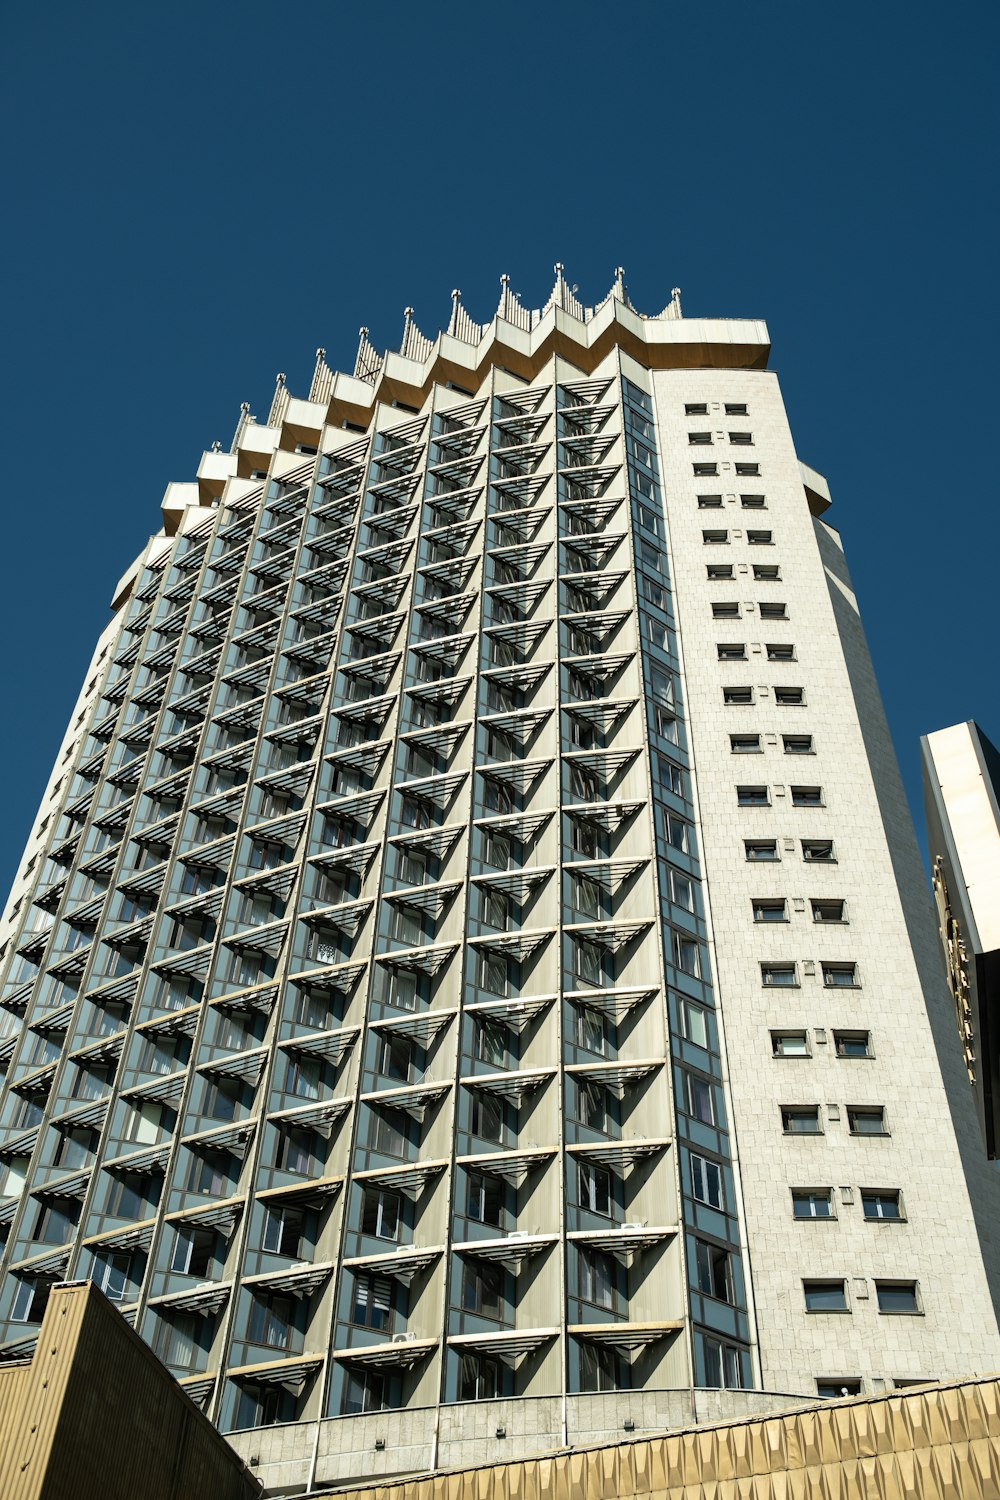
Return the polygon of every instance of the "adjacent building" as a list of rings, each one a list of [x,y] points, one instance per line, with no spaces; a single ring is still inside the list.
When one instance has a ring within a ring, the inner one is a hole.
[[[985,1146],[991,1160],[1000,1155],[1000,801],[1000,753],[973,720],[924,736],[921,741],[926,819],[939,928],[962,1048]]]
[[[540,1451],[698,1416],[747,1416],[786,1396],[865,1394],[1000,1366],[994,1301],[997,1186],[983,1156],[935,941],[933,915],[824,479],[796,455],[762,322],[683,318],[678,294],[653,318],[633,309],[620,274],[596,308],[580,304],[560,268],[544,308],[525,309],[504,278],[495,319],[475,325],[455,292],[447,332],[424,338],[407,311],[401,350],[380,356],[363,333],[353,373],[333,373],[320,350],[309,393],[296,398],[280,376],[266,422],[243,411],[230,452],[206,452],[193,482],[168,486],[161,530],[122,579],[4,915],[0,1043],[7,1078],[0,1096],[0,1358],[29,1355],[53,1284],[92,1278],[246,1458],[268,1437],[271,1487],[337,1482],[490,1456]]]

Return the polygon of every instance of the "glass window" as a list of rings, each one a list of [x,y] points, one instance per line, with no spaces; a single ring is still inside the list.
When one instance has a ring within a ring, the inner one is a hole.
[[[399,1194],[388,1190],[373,1188],[364,1188],[362,1197],[361,1228],[362,1234],[393,1241],[398,1240],[401,1215],[401,1198]]]
[[[691,1189],[693,1197],[698,1201],[720,1210],[724,1210],[723,1177],[720,1164],[691,1152],[690,1157]]]
[[[832,1191],[828,1189],[791,1189],[793,1216],[797,1219],[830,1219],[834,1218],[832,1199]]]
[[[845,1282],[841,1281],[803,1281],[803,1287],[806,1310],[810,1312],[844,1312],[849,1310],[848,1306]]]
[[[579,1171],[579,1183],[580,1205],[584,1209],[604,1217],[611,1217],[612,1194],[611,1173],[603,1166],[581,1161]]]

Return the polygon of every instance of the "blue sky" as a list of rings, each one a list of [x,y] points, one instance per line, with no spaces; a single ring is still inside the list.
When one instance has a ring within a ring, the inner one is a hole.
[[[228,445],[242,399],[264,415],[279,368],[301,392],[321,343],[334,367],[351,363],[361,322],[380,348],[399,341],[405,304],[430,334],[446,319],[453,285],[479,320],[494,312],[501,271],[533,306],[546,296],[557,259],[588,302],[603,294],[620,262],[637,305],[655,312],[679,284],[688,314],[766,317],[799,455],[828,474],[911,802],[919,808],[918,734],[970,716],[1000,739],[994,652],[998,521],[990,436],[995,424],[996,119],[992,108],[997,6],[721,4],[512,2],[503,7],[455,3],[283,4],[57,4],[9,12],[2,128],[7,146],[3,401],[8,450],[0,620],[8,727],[0,742],[7,810],[0,829],[0,885],[11,877],[115,582],[156,526],[165,483],[190,477],[213,438]]]

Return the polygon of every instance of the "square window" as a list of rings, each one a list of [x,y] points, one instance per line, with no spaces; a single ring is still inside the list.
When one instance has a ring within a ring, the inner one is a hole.
[[[871,1039],[869,1031],[833,1031],[835,1049],[837,1057],[864,1059],[872,1057]]]
[[[752,574],[755,581],[766,582],[771,582],[780,581],[781,577],[780,569],[778,565],[770,565],[754,564],[752,568]]]
[[[761,620],[788,620],[787,604],[783,603],[769,602],[762,601],[759,605],[759,612]]]
[[[884,1107],[878,1106],[848,1106],[847,1112],[849,1131],[854,1136],[887,1136],[889,1132],[887,1126]]]
[[[697,502],[698,508],[707,509],[719,509],[723,508],[723,498],[721,494],[705,495],[697,496]]]
[[[690,1156],[691,1188],[693,1197],[697,1200],[719,1210],[724,1210],[723,1175],[720,1164],[691,1152]]]
[[[774,700],[777,706],[804,706],[806,701],[804,689],[800,687],[775,686],[774,691]]]
[[[816,1382],[817,1394],[821,1399],[836,1399],[861,1395],[862,1383],[859,1377],[834,1377],[832,1378],[818,1378]]]
[[[798,981],[795,963],[783,962],[773,963],[761,963],[760,967],[762,983],[766,986],[773,987],[797,987]]]
[[[856,963],[833,963],[823,962],[821,966],[823,983],[825,987],[840,988],[860,988]]]
[[[802,840],[802,853],[804,861],[811,862],[836,863],[833,842],[826,840]]]
[[[918,1314],[922,1311],[919,1304],[917,1283],[912,1281],[882,1281],[876,1280],[875,1285],[879,1312],[893,1314]]]
[[[729,431],[729,440],[732,445],[745,446],[753,445],[753,440],[751,432],[741,431]]]
[[[807,1036],[804,1031],[795,1031],[791,1032],[771,1032],[772,1055],[777,1058],[806,1058],[810,1056]]]
[[[711,431],[688,432],[689,445],[694,446],[709,446],[713,444],[713,439]]]
[[[811,1312],[845,1312],[849,1311],[845,1284],[844,1280],[832,1281],[803,1281],[803,1288],[806,1311]]]
[[[764,646],[768,661],[792,661],[796,659],[795,647],[791,644],[768,643]]]
[[[724,704],[734,706],[743,706],[752,705],[754,701],[753,688],[747,684],[738,686],[724,687],[722,691]]]
[[[832,1190],[828,1188],[816,1189],[791,1189],[794,1219],[833,1219],[835,1216],[833,1211]]]
[[[812,900],[811,904],[812,916],[813,921],[819,923],[842,923],[846,922],[845,909],[845,902],[841,900]]]
[[[748,530],[746,536],[748,544],[753,545],[773,545],[773,533],[769,530]]]
[[[861,1188],[861,1195],[864,1218],[873,1221],[902,1222],[905,1218],[902,1201],[902,1195],[898,1189],[879,1189]]]
[[[742,807],[759,806],[770,806],[769,788],[765,785],[738,785],[736,789],[738,805]]]
[[[809,786],[793,785],[790,789],[792,805],[796,807],[819,807],[824,805],[822,788],[818,786]]]
[[[724,1247],[696,1239],[694,1269],[697,1289],[703,1294],[716,1300],[732,1304],[735,1300],[730,1252]]]
[[[776,841],[772,840],[756,840],[752,841],[744,841],[745,857],[748,862],[776,862],[779,858]]]
[[[783,735],[782,739],[784,754],[814,754],[813,739],[812,735]]]
[[[747,415],[748,408],[746,403],[733,403],[727,402],[724,406],[724,411],[727,416],[738,415]]]
[[[747,657],[746,645],[742,643],[719,643],[717,647],[717,656],[720,661],[745,661]]]
[[[730,735],[731,754],[756,754],[762,752],[760,734],[744,734],[742,735]]]
[[[786,1106],[781,1108],[782,1129],[785,1134],[809,1134],[816,1135],[822,1133],[818,1106]]]
[[[731,581],[734,577],[734,565],[730,564],[708,564],[706,570],[706,574],[709,581]]]
[[[703,545],[715,545],[728,544],[729,540],[729,535],[727,530],[702,530]]]
[[[759,477],[761,472],[759,463],[735,463],[735,469],[736,475],[742,477]]]
[[[740,618],[740,606],[738,602],[734,601],[732,602],[713,602],[711,607],[713,618]]]
[[[753,919],[755,923],[782,922],[787,921],[786,904],[784,898],[767,899],[756,899],[752,901]]]
[[[762,494],[741,494],[740,499],[742,509],[762,509],[766,508],[766,497]]]

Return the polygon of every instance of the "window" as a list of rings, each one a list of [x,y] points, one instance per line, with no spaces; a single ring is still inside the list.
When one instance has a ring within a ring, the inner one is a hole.
[[[579,1169],[579,1189],[580,1205],[583,1209],[606,1218],[611,1218],[612,1191],[611,1186],[611,1175],[606,1167],[587,1162],[581,1162]]]
[[[491,1093],[475,1088],[472,1092],[470,1119],[470,1130],[472,1135],[500,1144],[504,1142],[505,1134],[503,1105],[501,1099]]]
[[[697,495],[697,502],[698,508],[705,509],[721,509],[723,506],[723,498],[721,494],[712,494],[710,495]]]
[[[423,936],[423,926],[420,915],[414,909],[404,905],[398,905],[393,908],[390,924],[390,936],[392,940],[409,945],[414,945],[420,942]]]
[[[170,1367],[191,1370],[197,1362],[200,1351],[197,1339],[198,1320],[193,1313],[175,1313],[159,1316],[152,1342],[153,1350],[162,1362]]]
[[[753,841],[744,841],[745,857],[748,862],[776,862],[779,858],[776,841],[772,840],[767,841],[755,840]]]
[[[498,1179],[488,1174],[469,1170],[468,1175],[467,1200],[467,1215],[469,1219],[499,1228],[503,1228],[504,1210],[504,1192],[503,1183]]]
[[[802,1031],[778,1032],[771,1031],[772,1055],[778,1058],[808,1058],[810,1054],[806,1033]]]
[[[393,1320],[393,1283],[389,1278],[370,1274],[357,1274],[355,1278],[350,1320],[354,1325],[373,1329],[380,1332],[390,1332]]]
[[[761,620],[788,620],[787,603],[780,603],[761,601],[759,605],[759,613]]]
[[[724,1210],[723,1176],[720,1164],[695,1154],[690,1153],[691,1189],[693,1197],[698,1201],[720,1210]]]
[[[871,1032],[834,1032],[834,1046],[837,1051],[838,1058],[871,1058]]]
[[[353,1369],[348,1372],[343,1403],[343,1413],[350,1415],[385,1409],[387,1400],[386,1375],[378,1369]]]
[[[753,704],[754,699],[752,686],[747,685],[723,687],[722,693],[724,704],[731,706],[745,706]]]
[[[607,1055],[608,1044],[606,1019],[602,1012],[587,1006],[579,1006],[574,1009],[574,1041],[577,1046],[603,1056]]]
[[[494,1399],[501,1394],[503,1384],[498,1361],[488,1356],[476,1353],[463,1353],[460,1362],[459,1389],[458,1399],[461,1401]]]
[[[743,463],[737,462],[735,465],[735,472],[738,477],[759,477],[761,472],[760,463]]]
[[[713,563],[706,565],[706,576],[709,581],[731,581],[735,576],[733,563]]]
[[[395,1031],[376,1037],[376,1071],[383,1077],[397,1081],[403,1084],[410,1082],[413,1045],[410,1039]]]
[[[730,1253],[725,1248],[699,1240],[695,1242],[695,1277],[698,1290],[705,1295],[730,1304],[735,1301]]]
[[[127,1300],[129,1274],[131,1266],[131,1254],[127,1252],[104,1252],[95,1258],[91,1273],[91,1279],[111,1302],[120,1302]]]
[[[853,963],[834,963],[822,962],[821,969],[824,987],[843,988],[859,988],[857,966]]]
[[[765,643],[765,649],[768,661],[794,661],[796,657],[795,647],[791,644],[771,643]]]
[[[757,806],[770,806],[769,791],[767,785],[737,785],[736,791],[738,805],[742,807]]]
[[[389,969],[386,973],[384,982],[383,997],[386,1004],[402,1009],[411,1011],[415,1010],[418,992],[417,976],[409,970]]]
[[[40,1322],[43,1318],[53,1283],[47,1279],[17,1278],[17,1287],[11,1311],[11,1321],[16,1322]]]
[[[280,1254],[294,1262],[303,1258],[306,1221],[305,1210],[293,1205],[266,1205],[265,1212],[263,1250]]]
[[[765,986],[780,987],[797,987],[798,981],[795,962],[773,963],[761,963],[761,981]]]
[[[774,689],[774,699],[777,706],[805,706],[805,698],[804,689],[800,687],[776,687]]]
[[[718,643],[717,648],[717,656],[720,661],[745,661],[747,657],[746,645],[742,643]]]
[[[674,964],[681,971],[694,977],[700,977],[702,969],[700,949],[697,941],[682,934],[676,930],[672,930],[672,947]]]
[[[887,1314],[919,1314],[921,1310],[918,1299],[917,1283],[913,1281],[885,1281],[875,1280],[875,1286],[879,1312]]]
[[[849,1312],[845,1282],[841,1280],[817,1281],[803,1280],[803,1288],[806,1312]]]
[[[593,1392],[612,1391],[626,1387],[621,1366],[621,1359],[612,1348],[581,1342],[580,1349],[580,1384],[582,1392]]]
[[[814,754],[813,739],[811,735],[786,735],[782,736],[783,749],[785,754]]]
[[[753,545],[772,545],[773,541],[773,533],[769,530],[748,529],[746,535],[748,544]]]
[[[729,535],[727,530],[702,530],[703,545],[717,545],[728,544],[729,540]]]
[[[847,1112],[849,1131],[852,1135],[879,1136],[887,1136],[889,1132],[887,1127],[884,1106],[848,1106]]]
[[[790,787],[792,805],[798,807],[818,807],[824,804],[822,786],[810,786],[794,785]]]
[[[845,923],[845,902],[841,900],[812,900],[811,904],[812,916],[813,921],[819,923]]]
[[[579,1295],[581,1300],[608,1310],[614,1310],[616,1305],[616,1269],[611,1256],[585,1246],[579,1246]]]
[[[489,1262],[475,1261],[470,1259],[465,1262],[462,1279],[461,1304],[463,1310],[481,1316],[499,1320],[503,1315],[503,1294],[504,1272],[502,1266]]]
[[[384,1189],[364,1188],[362,1197],[361,1226],[362,1234],[393,1241],[398,1241],[402,1199],[398,1193]]]
[[[859,1377],[834,1377],[832,1378],[818,1378],[816,1382],[817,1394],[821,1399],[835,1399],[860,1395],[862,1390],[862,1383]]]
[[[782,1129],[785,1134],[821,1134],[821,1129],[818,1106],[787,1106],[781,1108]]]
[[[740,446],[749,446],[753,445],[752,433],[744,431],[731,431],[728,433],[730,444]]]
[[[905,1220],[901,1192],[897,1189],[875,1189],[861,1188],[861,1196],[864,1218],[872,1221],[901,1222]]]
[[[761,753],[761,739],[759,734],[742,734],[740,735],[730,735],[731,754],[752,754]]]
[[[760,898],[752,900],[753,919],[755,923],[778,922],[783,922],[787,920],[785,899],[780,898]]]
[[[808,862],[821,862],[832,863],[836,862],[834,852],[833,841],[825,840],[802,840],[802,858]]]
[[[316,1166],[315,1156],[317,1140],[313,1132],[299,1128],[285,1126],[279,1134],[275,1165],[279,1169],[298,1176],[307,1176],[314,1173]]]
[[[276,1348],[288,1348],[291,1343],[293,1299],[288,1296],[275,1295],[265,1298],[253,1298],[246,1336],[249,1342]]]
[[[717,477],[719,472],[717,463],[693,463],[693,470],[694,477]]]
[[[707,1388],[728,1389],[741,1389],[750,1386],[749,1361],[747,1353],[736,1346],[724,1343],[699,1332],[696,1336],[696,1350],[700,1348],[704,1364],[704,1384]]]
[[[791,1192],[793,1212],[793,1217],[797,1219],[831,1219],[835,1217],[833,1210],[832,1190],[828,1188],[808,1189],[799,1189],[793,1188]]]
[[[373,1108],[370,1115],[369,1134],[369,1145],[373,1151],[398,1158],[406,1157],[407,1132],[407,1118],[401,1110],[389,1108]]]
[[[734,601],[730,602],[713,602],[711,607],[713,618],[719,619],[740,618],[740,606],[738,602]]]
[[[762,509],[766,508],[766,497],[762,494],[741,494],[740,499],[742,509]]]
[[[685,415],[689,416],[696,415],[708,415],[708,403],[685,403]]]
[[[747,403],[732,403],[726,402],[724,408],[726,416],[737,415],[747,415]]]
[[[506,997],[510,991],[508,961],[506,954],[486,950],[479,953],[478,982],[480,988],[490,993]]]
[[[177,1228],[170,1268],[172,1272],[208,1280],[212,1271],[216,1245],[216,1231],[210,1228],[190,1226]]]
[[[689,445],[694,446],[705,446],[713,444],[713,439],[711,431],[688,432]]]
[[[486,1017],[476,1016],[474,1020],[474,1040],[475,1054],[478,1059],[498,1068],[506,1067],[507,1055],[506,1030],[502,1026]]]
[[[693,1118],[705,1124],[716,1125],[715,1102],[712,1086],[709,1080],[691,1072],[684,1072],[687,1111]]]
[[[491,832],[487,832],[484,845],[484,861],[494,869],[505,870],[510,869],[511,847],[510,840],[501,834]]]

